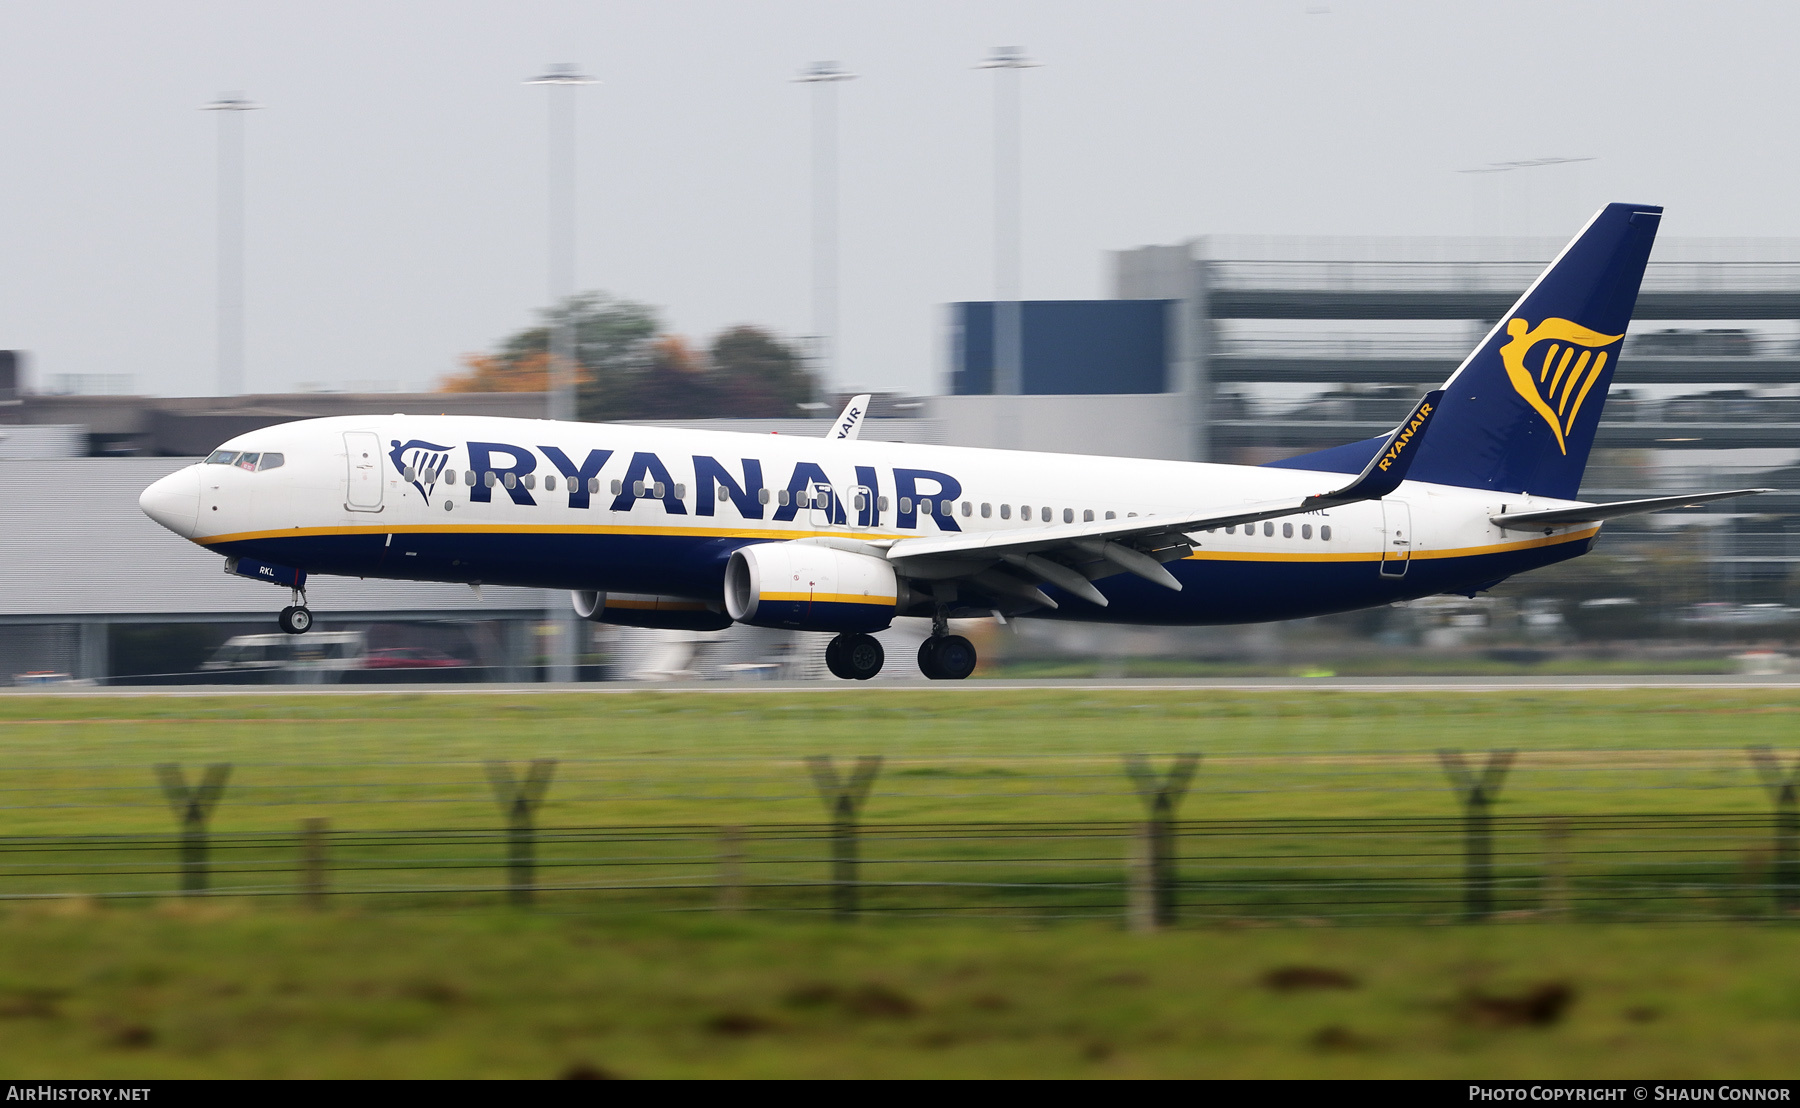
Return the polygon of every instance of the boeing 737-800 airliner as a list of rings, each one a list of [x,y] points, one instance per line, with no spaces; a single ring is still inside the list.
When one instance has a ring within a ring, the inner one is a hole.
[[[826,658],[836,676],[866,680],[883,667],[878,632],[899,615],[933,619],[918,665],[928,678],[963,679],[976,665],[972,645],[947,631],[949,618],[987,614],[1149,624],[1217,624],[1285,619],[1354,610],[1439,593],[1474,594],[1516,574],[1587,553],[1605,519],[1745,494],[1745,490],[1597,505],[1574,500],[1659,223],[1661,208],[1615,203],[1597,213],[1440,388],[1426,395],[1392,434],[1260,467],[871,442],[857,436],[867,399],[853,401],[825,439],[500,418],[402,415],[304,420],[244,434],[144,491],[141,508],[164,527],[224,556],[226,570],[293,590],[279,625],[296,634],[312,625],[304,593],[309,574],[565,588],[582,618],[630,626],[717,630],[736,622],[834,635]]]

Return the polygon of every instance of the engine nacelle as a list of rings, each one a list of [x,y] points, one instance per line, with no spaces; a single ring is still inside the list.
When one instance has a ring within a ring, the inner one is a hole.
[[[890,563],[881,557],[800,541],[762,543],[741,548],[731,554],[725,577],[726,610],[733,619],[751,625],[812,631],[873,632],[887,628],[905,599],[905,589]]]
[[[575,613],[582,618],[597,623],[660,629],[711,631],[723,630],[731,625],[731,619],[702,601],[664,596],[574,591],[571,596]]]

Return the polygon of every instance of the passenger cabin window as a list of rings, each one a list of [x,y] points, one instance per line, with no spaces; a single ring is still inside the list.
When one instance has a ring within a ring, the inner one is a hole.
[[[1083,522],[1093,522],[1095,519],[1095,514],[1093,510],[1090,509],[1083,512]]]
[[[476,473],[472,470],[463,472],[463,478],[465,486],[473,486],[476,482]]]
[[[1027,505],[1021,505],[1019,511],[1021,520],[1028,522],[1032,519],[1033,512],[1031,507]]]
[[[411,482],[417,480],[417,473],[414,467],[408,466],[403,471],[402,475],[404,480]]]
[[[1293,527],[1290,521],[1282,523],[1282,534],[1284,538],[1293,538]]]
[[[992,514],[991,502],[983,502],[980,509],[980,514],[982,518],[990,518]]]
[[[1312,526],[1309,524],[1303,524],[1301,530],[1301,538],[1309,541],[1312,537]]]
[[[767,487],[757,489],[757,498],[759,503],[763,505],[768,505],[771,501],[771,491]],[[721,492],[726,491],[721,487]]]
[[[660,499],[664,498],[666,494],[666,485],[662,482],[656,482],[653,489],[654,497]]]
[[[776,501],[779,506],[786,506],[790,503],[791,495],[789,490],[783,489],[776,492]]]
[[[877,510],[881,512],[887,511],[889,507],[889,499],[885,495],[877,497]]]
[[[504,476],[503,482],[505,487],[509,490],[516,488],[519,482],[517,475],[511,472],[507,472]]]
[[[1225,530],[1228,535],[1235,535],[1237,531],[1236,524],[1232,525],[1228,525]]]
[[[901,497],[899,501],[899,510],[901,514],[910,514],[913,509],[913,504],[910,498],[906,497]]]
[[[536,483],[536,479],[534,475],[526,474],[519,479],[520,481],[527,490],[533,489]]]
[[[1000,507],[1000,518],[1004,520],[1011,518],[1011,506],[1008,504],[1002,504]]]
[[[646,496],[646,484],[642,481],[635,481],[632,487],[632,496],[640,498]]]
[[[1320,537],[1321,541],[1331,541],[1331,527],[1328,525],[1322,525],[1320,528]]]
[[[1273,537],[1274,530],[1274,526],[1272,522],[1265,522],[1263,525],[1263,533],[1265,537]]]
[[[686,493],[686,486],[682,483],[677,483],[674,487],[674,495],[677,500],[685,499]],[[659,496],[662,494],[659,488]]]
[[[601,484],[597,477],[590,477],[587,486],[590,495],[599,495]],[[618,482],[614,482],[615,486]]]
[[[544,487],[547,492],[552,492],[556,490],[557,484],[557,478],[553,475],[546,475],[544,479]]]
[[[610,488],[611,494],[615,496],[620,495],[622,491],[622,481],[619,479],[614,479],[611,483]]]
[[[498,484],[498,479],[497,474],[493,471],[485,471],[483,481],[485,487],[492,488]]]
[[[919,510],[921,514],[928,515],[933,514],[933,501],[928,499],[922,499],[919,503]]]
[[[1066,523],[1072,523],[1074,520],[1074,511],[1070,508],[1065,508],[1063,512],[1063,521]]]
[[[232,465],[238,457],[238,452],[226,450],[219,450],[212,453],[206,460],[206,464]]]
[[[722,484],[717,487],[717,501],[721,503],[727,502],[730,498],[729,488]]]
[[[1105,512],[1104,518],[1107,520],[1112,520],[1116,518],[1116,512],[1110,510]]]
[[[962,502],[961,507],[961,513],[966,519],[972,515],[973,507],[973,502]]]

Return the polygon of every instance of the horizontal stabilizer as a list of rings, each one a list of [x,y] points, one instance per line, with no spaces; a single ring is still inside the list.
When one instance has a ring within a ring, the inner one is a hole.
[[[1691,506],[1741,496],[1778,491],[1770,488],[1753,488],[1728,491],[1646,499],[1492,516],[1491,522],[1504,529],[1533,529],[1541,527],[1588,522]]]

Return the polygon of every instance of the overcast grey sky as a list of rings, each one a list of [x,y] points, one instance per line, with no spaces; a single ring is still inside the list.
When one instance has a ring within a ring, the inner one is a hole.
[[[580,284],[648,302],[697,342],[740,321],[803,335],[810,319],[808,90],[788,80],[811,60],[838,59],[860,78],[842,86],[842,383],[928,391],[943,365],[940,304],[992,294],[991,74],[970,68],[994,45],[1021,44],[1044,65],[1025,74],[1025,295],[1036,299],[1106,295],[1103,250],[1216,233],[1397,234],[1564,233],[1608,199],[1666,204],[1665,235],[1800,235],[1800,208],[1790,202],[1800,9],[1791,4],[1370,3],[1363,0],[1264,0],[1256,3],[1080,2],[682,2],[193,2],[0,0],[0,347],[29,350],[34,373],[133,373],[145,392],[210,393],[214,379],[215,116],[197,109],[222,91],[241,90],[268,107],[248,117],[248,384],[253,391],[385,379],[422,387],[531,319],[545,299],[545,91],[520,83],[550,62],[575,61],[605,83],[581,91]],[[1538,170],[1527,226],[1521,186],[1502,193],[1457,169],[1547,155],[1596,156],[1579,169]]]

